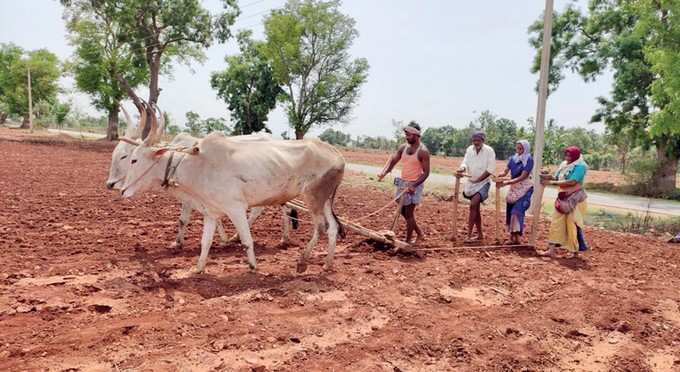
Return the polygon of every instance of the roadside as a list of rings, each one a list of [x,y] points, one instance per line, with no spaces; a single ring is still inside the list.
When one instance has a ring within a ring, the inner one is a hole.
[[[588,204],[592,207],[598,207],[615,212],[622,212],[649,213],[654,215],[670,217],[680,217],[680,202],[658,199],[646,198],[626,195],[612,194],[592,191],[588,191]],[[454,180],[454,176],[437,173],[432,173],[426,182],[426,186],[436,188],[445,187],[451,190]],[[383,168],[370,165],[350,163],[347,166],[349,170],[370,175],[375,175]],[[557,196],[557,190],[551,187],[547,187],[544,192],[543,202],[547,204],[551,203]]]

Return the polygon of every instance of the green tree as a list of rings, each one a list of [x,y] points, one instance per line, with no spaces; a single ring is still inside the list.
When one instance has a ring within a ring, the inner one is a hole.
[[[613,70],[613,86],[611,97],[598,97],[599,106],[591,121],[604,123],[611,134],[625,136],[632,146],[655,147],[658,167],[649,186],[654,188],[653,193],[670,195],[675,189],[680,143],[680,69],[678,63],[680,55],[680,3],[676,1],[656,0],[590,0],[587,11],[583,12],[574,4],[568,5],[565,10],[555,15],[550,81],[554,91],[567,71],[577,73],[586,81],[594,81],[607,70]],[[532,71],[537,72],[541,45],[542,22],[538,21],[528,29],[532,36],[529,41],[537,51]]]
[[[8,44],[0,44],[0,124],[4,124],[10,113],[10,105],[7,96],[10,93],[5,90],[13,88],[12,82],[13,78],[12,73],[12,68],[16,66],[20,61],[24,52],[22,48],[10,43]]]
[[[60,128],[62,128],[66,120],[66,118],[69,113],[71,108],[70,104],[57,102],[52,108],[53,114],[55,118],[56,125]]]
[[[189,64],[195,61],[202,62],[205,58],[203,50],[211,46],[215,39],[224,42],[231,36],[230,28],[238,14],[237,0],[222,0],[223,12],[214,15],[204,8],[199,0],[61,0],[62,4],[68,8],[76,8],[83,12],[87,12],[98,22],[109,25],[117,43],[126,46],[124,59],[141,63],[148,70],[148,87],[149,95],[147,101],[152,105],[157,104],[160,93],[159,79],[160,73],[169,74],[174,61]],[[117,78],[121,85],[140,111],[144,108],[142,102],[133,89],[133,84],[122,71],[118,71]]]
[[[469,125],[475,128],[480,128],[485,131],[486,137],[486,143],[494,149],[498,159],[506,159],[515,153],[515,144],[518,139],[517,136],[517,125],[513,120],[498,117],[489,111],[485,111]]]
[[[202,123],[200,117],[200,115],[192,111],[185,113],[186,119],[185,125],[186,129],[185,131],[193,136],[197,137],[202,135]]]
[[[363,136],[358,136],[354,144],[355,147],[368,149],[381,150],[396,150],[399,144],[398,142],[393,139],[386,138],[381,136],[377,137]]]
[[[274,76],[284,89],[282,96],[285,103],[290,126],[295,130],[296,139],[302,139],[309,129],[315,125],[345,121],[359,95],[359,88],[367,80],[368,62],[364,59],[350,60],[349,49],[358,34],[354,19],[341,13],[339,1],[289,0],[283,9],[274,10],[265,21],[265,30],[266,40],[262,49],[272,65]]]
[[[209,134],[213,132],[222,132],[224,133],[232,131],[227,127],[225,118],[213,118],[211,117],[204,120],[203,119],[202,126],[204,134]]]
[[[91,96],[92,102],[96,108],[108,112],[108,121],[106,135],[107,140],[113,141],[118,139],[119,114],[121,102],[127,95],[117,78],[118,75],[122,75],[133,89],[147,80],[148,71],[140,59],[136,59],[134,54],[128,53],[127,48],[121,41],[116,38],[115,25],[108,19],[96,16],[96,8],[83,6],[66,8],[64,16],[68,21],[67,26],[69,33],[70,44],[75,48],[74,54],[69,64],[69,69],[74,75],[77,88]]]
[[[61,75],[60,63],[56,55],[44,49],[27,52],[12,44],[1,44],[0,49],[0,98],[6,111],[1,115],[5,118],[9,114],[23,116],[22,128],[28,128],[29,121],[28,112],[28,72],[30,68],[32,97],[34,103],[44,102],[49,106],[56,102],[59,89],[58,80]]]
[[[332,128],[329,128],[319,135],[319,139],[332,145],[346,147],[350,144],[351,140],[351,135],[343,133],[342,131],[336,130]]]
[[[268,114],[276,105],[277,96],[283,92],[273,77],[272,70],[267,60],[262,54],[259,49],[262,43],[253,41],[251,37],[252,31],[243,31],[236,35],[241,54],[224,58],[228,66],[225,71],[212,73],[210,86],[218,92],[218,96],[226,102],[231,113],[231,119],[234,124],[234,134],[241,135],[264,130],[270,132],[266,126]]]
[[[226,134],[231,134],[231,129],[226,124],[226,120],[223,118],[211,118],[201,119],[200,115],[190,110],[186,115],[185,131],[193,136],[200,137],[204,136],[213,132],[222,132]]]

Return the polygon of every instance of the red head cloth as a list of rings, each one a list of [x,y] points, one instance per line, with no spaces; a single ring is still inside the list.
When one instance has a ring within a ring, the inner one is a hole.
[[[565,154],[566,154],[570,155],[572,162],[575,161],[579,159],[581,155],[581,151],[578,147],[574,146],[569,146],[564,150]]]

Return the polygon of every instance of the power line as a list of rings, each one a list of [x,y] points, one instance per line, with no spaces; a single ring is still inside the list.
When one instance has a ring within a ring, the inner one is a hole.
[[[256,4],[264,2],[266,0],[257,0],[255,1],[254,1],[247,3],[243,5],[239,5],[240,10],[241,9],[249,7]]]
[[[271,11],[269,10],[271,9],[265,9],[265,10],[254,13],[244,17],[238,17],[237,20],[243,20],[253,18],[259,15],[264,14]]]

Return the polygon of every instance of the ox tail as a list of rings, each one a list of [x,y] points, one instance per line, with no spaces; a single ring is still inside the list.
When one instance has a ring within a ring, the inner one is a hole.
[[[292,226],[293,229],[296,230],[299,228],[299,222],[298,218],[299,215],[297,209],[293,208],[291,208],[289,213],[288,214],[288,215],[290,218]]]
[[[346,232],[343,225],[337,216],[334,210],[334,202],[337,190],[339,186],[339,183],[335,188],[331,196],[330,202],[332,214],[338,226],[338,234],[343,240],[346,236]]]

